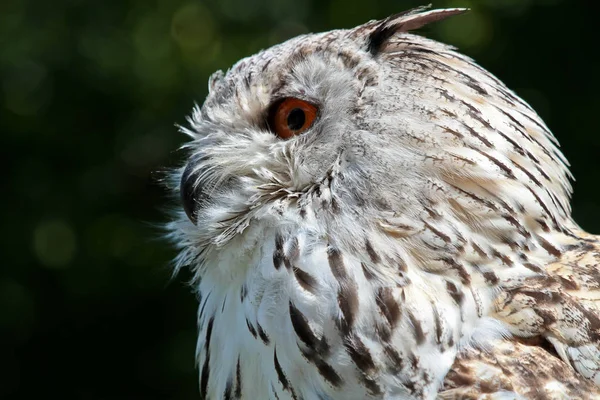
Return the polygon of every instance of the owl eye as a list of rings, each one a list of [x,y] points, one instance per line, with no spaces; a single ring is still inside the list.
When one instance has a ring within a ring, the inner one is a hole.
[[[317,115],[317,107],[312,104],[300,99],[292,98],[287,98],[275,104],[270,113],[269,120],[269,124],[272,131],[278,136],[283,139],[288,139],[294,136],[302,133],[311,127]]]

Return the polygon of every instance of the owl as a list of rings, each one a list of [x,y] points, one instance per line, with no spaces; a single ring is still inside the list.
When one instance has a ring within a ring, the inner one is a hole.
[[[194,108],[187,127],[186,164],[172,173],[172,187],[182,204],[168,225],[169,237],[178,249],[176,268],[189,267],[193,272],[193,287],[199,301],[197,351],[200,399],[600,399],[600,244],[597,238],[582,231],[571,218],[569,169],[553,135],[532,108],[494,76],[451,47],[408,32],[466,10],[462,9],[432,10],[422,7],[353,28],[300,36],[237,62],[227,73],[217,72],[209,78],[209,93],[202,106]]]

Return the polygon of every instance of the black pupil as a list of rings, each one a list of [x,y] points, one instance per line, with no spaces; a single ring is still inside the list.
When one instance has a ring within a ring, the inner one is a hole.
[[[304,126],[305,122],[305,114],[303,110],[299,108],[294,108],[289,114],[287,120],[287,124],[289,129],[295,131],[299,130]]]

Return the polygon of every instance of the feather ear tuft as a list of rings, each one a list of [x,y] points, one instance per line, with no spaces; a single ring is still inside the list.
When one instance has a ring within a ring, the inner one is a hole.
[[[420,28],[425,25],[445,19],[451,16],[462,14],[470,9],[464,8],[439,9],[427,11],[432,5],[428,5],[419,7],[400,13],[391,16],[375,24],[375,28],[370,32],[367,43],[367,51],[374,55],[377,55],[386,41],[396,33],[406,32]]]

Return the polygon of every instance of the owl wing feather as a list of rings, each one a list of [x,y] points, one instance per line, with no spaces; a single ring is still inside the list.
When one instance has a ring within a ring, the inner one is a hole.
[[[438,399],[596,399],[600,398],[600,239],[573,226],[573,233],[559,260],[546,266],[538,275],[514,283],[499,295],[495,302],[496,312],[494,316],[507,324],[514,336],[508,339],[498,339],[485,348],[468,348],[461,351],[444,382],[444,390],[440,392]]]
[[[578,239],[575,243],[568,245],[559,260],[546,266],[545,273],[528,279],[503,292],[496,300],[497,311],[496,317],[508,324],[513,334],[522,337],[542,337],[553,345],[561,359],[586,378],[600,386],[600,242],[597,237],[581,231],[575,231]]]
[[[450,373],[446,376],[443,389],[438,395],[438,399],[443,400],[549,399],[576,399],[583,400],[600,398],[600,392],[594,384],[578,374],[541,341],[533,340],[506,340],[498,339],[487,350],[479,348],[469,348],[459,354]]]

